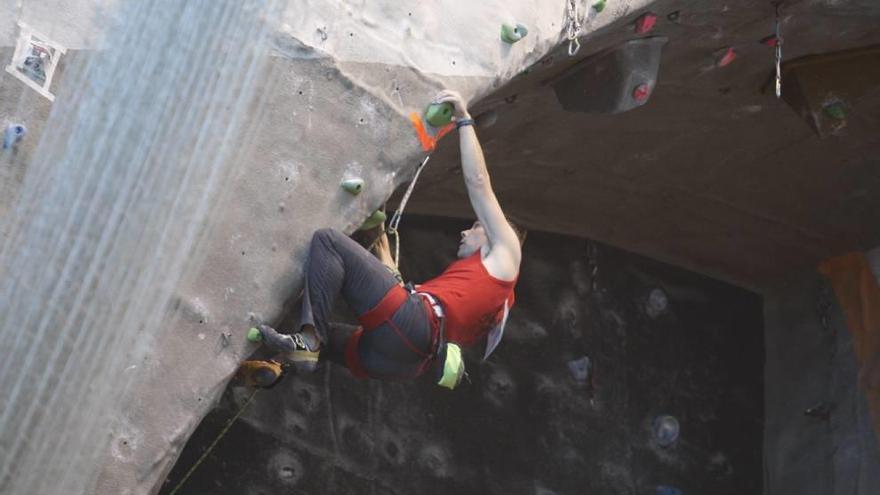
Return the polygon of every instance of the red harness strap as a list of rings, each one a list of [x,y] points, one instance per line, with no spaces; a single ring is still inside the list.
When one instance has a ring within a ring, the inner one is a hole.
[[[358,352],[360,339],[364,332],[373,330],[387,322],[407,347],[417,354],[425,357],[425,361],[420,367],[415,376],[420,375],[427,367],[437,350],[432,348],[429,354],[424,353],[415,348],[391,320],[394,314],[409,297],[409,292],[400,286],[394,286],[383,297],[376,306],[359,316],[358,319],[361,325],[347,340],[345,348],[345,357],[346,366],[355,377],[362,378],[369,378],[369,374],[363,367]],[[434,343],[432,347],[436,347],[439,340],[439,321],[427,300],[423,299],[426,311],[431,315],[432,339]]]
[[[376,306],[359,316],[358,319],[364,329],[371,330],[381,325],[386,321],[390,319],[399,307],[405,302],[409,295],[407,291],[399,285],[395,285],[386,293]]]
[[[352,335],[347,340],[345,348],[345,353],[344,357],[346,366],[352,374],[354,376],[361,379],[369,378],[369,375],[363,367],[358,354],[358,348],[360,339],[364,331],[363,327],[358,327]]]

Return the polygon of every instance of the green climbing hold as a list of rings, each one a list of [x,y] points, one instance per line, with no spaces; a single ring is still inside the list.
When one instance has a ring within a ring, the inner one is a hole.
[[[442,127],[450,123],[453,116],[453,111],[454,109],[452,104],[447,102],[437,104],[433,104],[429,105],[424,114],[425,119],[431,126],[438,127]]]
[[[247,334],[247,340],[251,342],[258,343],[262,341],[262,336],[259,330],[255,327],[251,327]]]
[[[830,117],[837,120],[844,120],[846,117],[846,112],[844,107],[842,103],[838,102],[834,102],[824,106],[824,112]]]
[[[364,181],[359,178],[351,178],[342,181],[341,187],[348,192],[354,195],[359,194],[363,189],[364,185]]]
[[[501,39],[505,42],[511,44],[515,43],[525,37],[528,33],[528,29],[524,25],[520,24],[513,26],[509,24],[503,24],[501,28]]]
[[[387,217],[385,213],[381,210],[377,210],[369,216],[364,222],[358,230],[368,230],[372,229],[385,222]]]
[[[606,0],[598,0],[597,2],[593,4],[593,9],[598,13],[600,13],[605,9],[606,5]]]

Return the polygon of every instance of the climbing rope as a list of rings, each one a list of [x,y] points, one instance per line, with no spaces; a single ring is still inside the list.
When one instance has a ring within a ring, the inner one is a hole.
[[[430,158],[428,154],[418,168],[403,197],[398,207],[392,216],[387,229],[388,235],[394,236],[395,242],[395,247],[393,259],[395,266],[394,268],[399,270],[399,260],[400,236],[398,228],[403,212],[410,197],[413,191],[420,174],[427,164]]]
[[[202,455],[178,483],[169,495],[175,495],[194,472],[198,468],[228,431],[235,422],[243,413],[248,406],[252,401],[260,389],[256,388],[251,394],[233,418],[229,420],[223,429]]]
[[[578,39],[581,29],[581,24],[578,12],[578,0],[567,0],[567,14],[569,21],[567,31],[567,37],[569,42],[568,53],[572,57],[577,54],[580,48],[580,44]]]

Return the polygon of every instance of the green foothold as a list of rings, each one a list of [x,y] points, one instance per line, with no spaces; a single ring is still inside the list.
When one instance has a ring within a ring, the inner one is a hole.
[[[524,25],[520,24],[513,26],[509,24],[503,24],[501,28],[501,39],[505,42],[511,44],[515,43],[525,37],[528,33],[528,29]]]
[[[358,230],[368,230],[372,229],[385,222],[387,217],[385,213],[381,210],[377,210],[369,216]]]
[[[837,102],[826,105],[824,108],[825,113],[830,117],[837,120],[844,120],[846,117],[846,112],[842,104]]]
[[[598,13],[600,13],[605,9],[606,5],[606,0],[600,0],[593,4],[593,9]]]
[[[348,192],[354,195],[359,194],[363,189],[364,185],[364,181],[359,178],[353,178],[351,179],[347,179],[342,182],[341,187]]]
[[[251,327],[247,334],[247,340],[251,342],[258,343],[262,341],[262,336],[260,332],[257,328]]]
[[[446,103],[434,104],[429,105],[424,114],[425,119],[432,127],[442,127],[446,125],[451,121],[453,114],[453,107],[451,103],[445,102]]]

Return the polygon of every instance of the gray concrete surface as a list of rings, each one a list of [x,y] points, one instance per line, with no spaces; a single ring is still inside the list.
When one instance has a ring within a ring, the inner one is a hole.
[[[828,283],[814,271],[794,277],[764,294],[766,364],[765,369],[765,421],[764,436],[765,470],[764,493],[768,495],[785,494],[814,495],[868,495],[880,492],[880,446],[874,433],[865,396],[857,384],[858,369],[852,347],[852,341],[841,310]],[[804,413],[809,409],[818,409],[820,413],[811,416]]]

